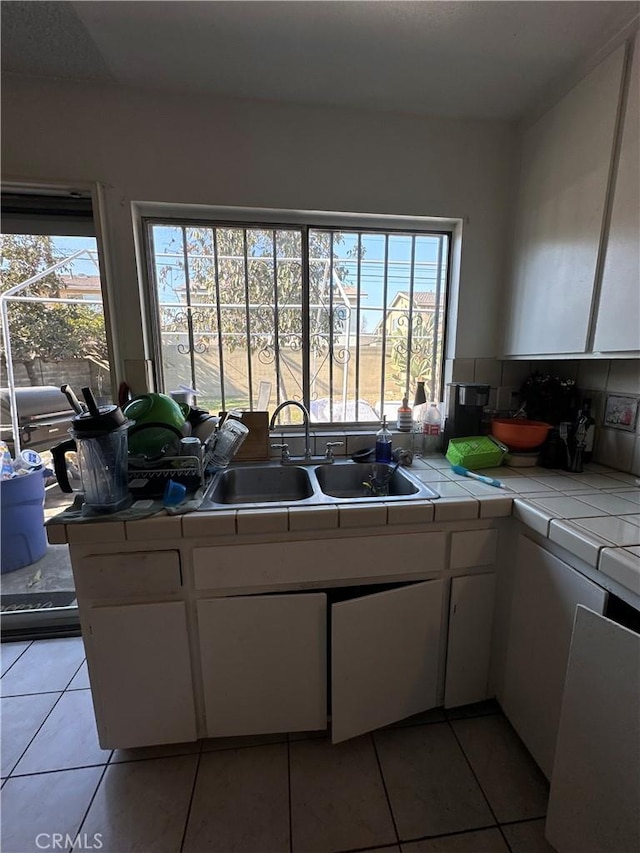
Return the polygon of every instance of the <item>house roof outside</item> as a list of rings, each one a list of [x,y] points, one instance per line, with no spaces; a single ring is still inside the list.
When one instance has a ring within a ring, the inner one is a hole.
[[[426,310],[430,309],[435,310],[436,304],[436,293],[433,291],[414,291],[413,296],[413,304],[415,308]],[[403,302],[408,305],[409,301],[409,291],[398,291],[389,306],[389,309],[397,308]]]
[[[67,275],[61,276],[62,285],[60,289],[60,295],[64,298],[81,298],[85,296],[93,299],[97,298],[101,298],[101,281],[99,275],[93,275],[79,274],[77,275]]]

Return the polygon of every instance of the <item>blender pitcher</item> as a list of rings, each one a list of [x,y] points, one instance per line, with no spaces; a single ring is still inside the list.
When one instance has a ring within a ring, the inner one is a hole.
[[[125,417],[120,408],[114,405],[98,407],[89,389],[82,389],[90,411],[75,415],[70,432],[72,438],[52,448],[55,472],[62,492],[71,492],[64,455],[71,450],[77,451],[85,503],[92,511],[103,513],[115,512],[126,507],[129,500],[128,477],[128,427],[132,424]]]

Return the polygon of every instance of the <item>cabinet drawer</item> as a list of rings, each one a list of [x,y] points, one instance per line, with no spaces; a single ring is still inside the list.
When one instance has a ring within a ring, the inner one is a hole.
[[[90,555],[81,559],[74,572],[76,587],[79,596],[95,599],[122,598],[133,595],[157,596],[175,593],[181,589],[181,576],[179,551],[133,552],[118,554]]]
[[[493,529],[459,532],[452,533],[450,569],[470,568],[476,566],[492,565],[495,561],[497,542],[497,531]]]
[[[374,578],[400,574],[413,575],[442,571],[445,567],[446,532],[435,532],[397,536],[393,535],[247,545],[195,548],[193,554],[196,589],[236,589],[246,586],[266,587],[278,583]]]

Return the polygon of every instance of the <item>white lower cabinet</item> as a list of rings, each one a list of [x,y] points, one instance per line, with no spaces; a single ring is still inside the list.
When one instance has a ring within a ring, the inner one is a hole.
[[[335,743],[436,706],[440,654],[443,581],[436,580],[403,585],[368,594],[365,587],[329,593],[330,608],[327,593],[242,596],[201,600],[197,604],[207,735],[213,736],[324,729],[330,712]],[[330,710],[327,701],[327,684],[331,684]]]
[[[100,743],[103,748],[122,748],[196,740],[197,734],[185,605],[182,601],[133,605],[90,607],[87,612],[89,635],[89,665]]]
[[[327,644],[326,615],[326,595],[322,593],[243,596],[203,600],[197,601],[197,610],[207,735],[211,737],[325,729],[327,717],[326,676]]]
[[[562,705],[546,826],[547,837],[558,853],[618,853],[640,850],[640,818],[638,814],[640,799],[640,634],[580,606],[577,610]]]
[[[576,607],[583,605],[600,614],[604,612],[606,592],[558,558],[524,536],[519,536],[513,572],[514,583],[507,640],[507,651],[503,688],[498,698],[507,716],[547,778],[551,778],[565,677]]]
[[[494,573],[452,578],[449,618],[444,705],[449,708],[482,701],[490,697],[488,688],[491,652],[496,577]]]
[[[336,743],[391,723],[436,706],[441,639],[443,580],[433,580],[357,597],[350,600],[334,603],[331,609],[331,693],[332,741]]]

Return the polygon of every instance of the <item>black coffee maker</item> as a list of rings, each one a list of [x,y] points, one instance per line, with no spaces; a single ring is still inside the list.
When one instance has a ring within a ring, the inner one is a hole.
[[[452,383],[448,385],[449,394],[444,435],[445,447],[450,439],[462,437],[478,436],[482,434],[483,408],[488,405],[490,388],[489,384],[475,383]]]

